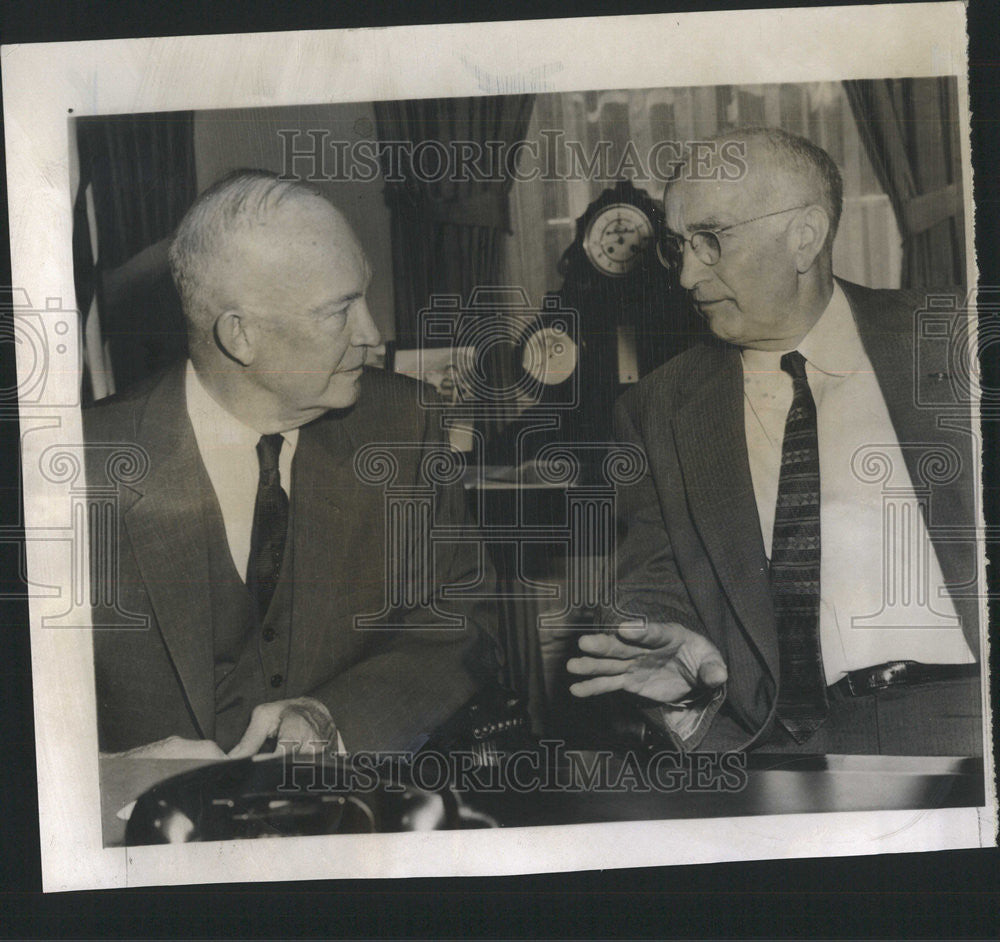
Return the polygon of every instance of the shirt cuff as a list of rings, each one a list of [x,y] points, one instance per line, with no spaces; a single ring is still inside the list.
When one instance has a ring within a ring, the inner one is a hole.
[[[717,688],[711,689],[693,697],[671,704],[642,707],[641,711],[647,720],[656,730],[666,735],[678,750],[684,752],[696,749],[707,733],[712,721],[725,700],[726,694],[726,684]]]

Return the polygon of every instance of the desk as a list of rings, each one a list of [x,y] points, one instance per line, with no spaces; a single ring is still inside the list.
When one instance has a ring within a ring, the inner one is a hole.
[[[668,793],[634,790],[618,794],[584,790],[569,793],[485,794],[475,796],[475,808],[504,824],[515,823],[520,826],[765,815],[892,810],[976,806],[984,801],[982,762],[972,759],[882,756],[784,756],[748,755],[745,784],[739,790],[727,791],[713,785],[709,775],[699,789],[695,776],[688,777],[683,788]]]
[[[584,767],[592,771],[596,753],[566,751],[562,755],[539,749],[541,787],[522,792],[508,786],[501,791],[440,789],[463,810],[465,823],[442,825],[440,819],[430,827],[456,826],[501,827],[828,812],[895,810],[982,806],[984,799],[983,762],[978,759],[880,756],[746,756],[745,773],[730,778],[728,791],[708,776],[670,775],[671,761],[662,766],[657,787],[646,791],[634,787],[602,792],[576,778]],[[288,792],[276,791],[277,784],[289,781],[281,760],[214,763],[198,777],[189,776],[183,789],[169,781],[161,787],[158,797],[198,818],[199,809],[227,803],[226,789],[239,782],[235,790],[267,803],[268,797],[288,798]],[[151,785],[206,763],[193,761],[105,758],[101,762],[104,846],[120,845],[124,840],[125,822],[115,813]],[[368,830],[393,831],[420,829],[406,824],[406,818],[376,817]],[[605,773],[613,784],[625,764],[617,757],[606,757]],[[333,778],[322,777],[310,781],[333,782]],[[333,784],[325,790],[336,799]],[[557,775],[547,774],[558,765]]]
[[[200,767],[214,764],[215,760],[193,759],[172,759],[126,758],[119,756],[102,756],[99,762],[103,842],[105,846],[118,846],[124,843],[127,818],[118,816],[122,809],[136,801],[143,793],[156,785],[173,777]]]

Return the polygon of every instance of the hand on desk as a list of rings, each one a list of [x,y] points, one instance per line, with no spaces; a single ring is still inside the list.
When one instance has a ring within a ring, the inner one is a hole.
[[[170,737],[123,752],[114,754],[115,757],[133,759],[225,759],[226,755],[213,740],[195,740],[174,736]]]
[[[676,623],[650,623],[643,626],[637,623],[624,623],[612,634],[591,634],[582,636],[577,644],[586,656],[571,658],[566,665],[570,673],[589,677],[570,686],[571,693],[578,697],[587,697],[621,689],[663,704],[677,704],[696,691],[720,687],[726,681],[728,673],[720,652],[707,638]]]
[[[294,751],[309,755],[322,752],[330,746],[337,747],[338,739],[337,730],[328,710],[320,701],[307,697],[263,703],[254,708],[248,727],[242,739],[227,755],[232,759],[242,759],[256,754],[268,739],[276,738],[279,743],[290,741],[299,745]]]
[[[298,743],[294,751],[309,754],[321,753],[330,743],[341,751],[341,743],[334,723],[326,707],[314,698],[304,697],[261,704],[253,710],[248,727],[239,743],[227,755],[213,740],[196,740],[173,736],[119,753],[105,755],[121,758],[138,759],[242,759],[256,754],[268,739],[275,738],[279,741]]]

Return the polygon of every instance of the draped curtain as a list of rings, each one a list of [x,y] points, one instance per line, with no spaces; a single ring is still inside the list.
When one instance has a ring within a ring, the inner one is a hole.
[[[374,103],[379,143],[404,142],[397,150],[397,167],[389,163],[391,151],[383,152],[383,175],[386,179],[385,195],[390,211],[397,342],[401,349],[433,345],[420,337],[419,312],[429,306],[433,295],[457,295],[465,305],[476,288],[498,287],[505,282],[504,239],[511,230],[509,200],[513,179],[482,162],[483,175],[502,179],[457,179],[459,173],[439,172],[441,154],[453,163],[454,145],[467,146],[488,155],[487,142],[502,153],[510,153],[510,145],[525,138],[535,96],[509,96],[382,102]],[[505,683],[526,699],[535,725],[539,724],[543,690],[536,622],[538,609],[530,602],[507,600],[500,607],[501,642],[506,652]],[[517,553],[504,546],[492,546],[499,587],[511,594],[519,578]],[[498,387],[508,387],[514,365],[497,352],[483,363]],[[487,440],[502,424],[504,416],[481,423]]]
[[[965,228],[960,169],[957,86],[953,78],[935,78],[844,81],[844,86],[867,152],[876,173],[891,202],[903,239],[903,287],[959,285],[965,282],[964,257]]]
[[[167,113],[80,118],[76,126],[80,179],[74,206],[74,262],[78,309],[86,313],[85,331],[89,377],[84,392],[85,400],[126,388],[186,353],[186,338],[180,302],[169,274],[166,251],[172,231],[197,194],[192,112]]]
[[[432,294],[458,294],[465,302],[475,287],[500,285],[504,278],[503,239],[510,230],[509,192],[513,181],[505,174],[502,180],[455,179],[457,173],[438,174],[438,160],[443,151],[451,157],[453,144],[466,141],[484,148],[483,168],[487,166],[486,141],[510,144],[524,138],[533,105],[532,95],[380,102],[374,103],[379,142],[405,142],[395,168],[388,165],[390,151],[383,153],[383,176],[402,176],[404,180],[386,183],[385,195],[392,214],[391,230],[397,342],[400,349],[420,345],[418,315],[428,304]],[[421,162],[419,146],[426,141],[431,145]],[[417,160],[408,159],[416,152]]]
[[[565,132],[564,144],[556,150],[563,167],[568,166],[568,146],[575,146],[588,156],[604,141],[607,168],[616,168],[632,144],[643,168],[632,182],[656,200],[663,198],[665,161],[656,169],[646,157],[663,142],[700,141],[727,126],[769,125],[802,135],[827,151],[839,167],[844,181],[844,210],[834,248],[834,272],[848,280],[875,288],[899,288],[902,262],[899,231],[892,205],[872,168],[842,82],[752,84],[538,94],[527,136],[546,152],[540,129],[559,129]],[[579,172],[552,179],[517,180],[511,192],[512,222],[518,238],[509,241],[508,265],[513,283],[522,284],[537,302],[563,282],[558,262],[575,236],[576,220],[615,178]]]

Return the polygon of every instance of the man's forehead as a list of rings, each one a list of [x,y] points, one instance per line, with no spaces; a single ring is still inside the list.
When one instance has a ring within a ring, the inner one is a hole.
[[[263,253],[270,256],[316,251],[329,252],[352,257],[363,256],[361,246],[345,217],[331,204],[321,197],[287,199],[275,206],[270,207],[247,226],[239,228],[230,234],[230,242],[235,253],[248,250],[254,254]]]
[[[356,242],[353,231],[343,214],[324,198],[310,194],[305,194],[286,199],[271,208],[266,224],[275,227],[279,227],[293,233],[298,232],[308,237],[316,235],[327,237],[334,241]]]
[[[289,200],[254,225],[232,232],[216,256],[212,268],[215,276],[234,296],[251,297],[258,302],[308,294],[305,306],[320,306],[361,294],[366,290],[370,279],[370,269],[364,252],[347,221],[337,209],[323,199]]]
[[[675,184],[666,192],[665,207],[668,225],[676,231],[725,225],[733,218],[738,218],[743,207],[751,195],[744,181],[682,181]]]
[[[665,201],[668,223],[683,222],[684,227],[709,227],[709,223],[721,226],[744,219],[753,214],[765,211],[774,200],[776,188],[785,186],[784,177],[780,183],[775,177],[781,176],[781,171],[769,163],[747,164],[746,172],[736,179],[680,179],[667,190]]]

